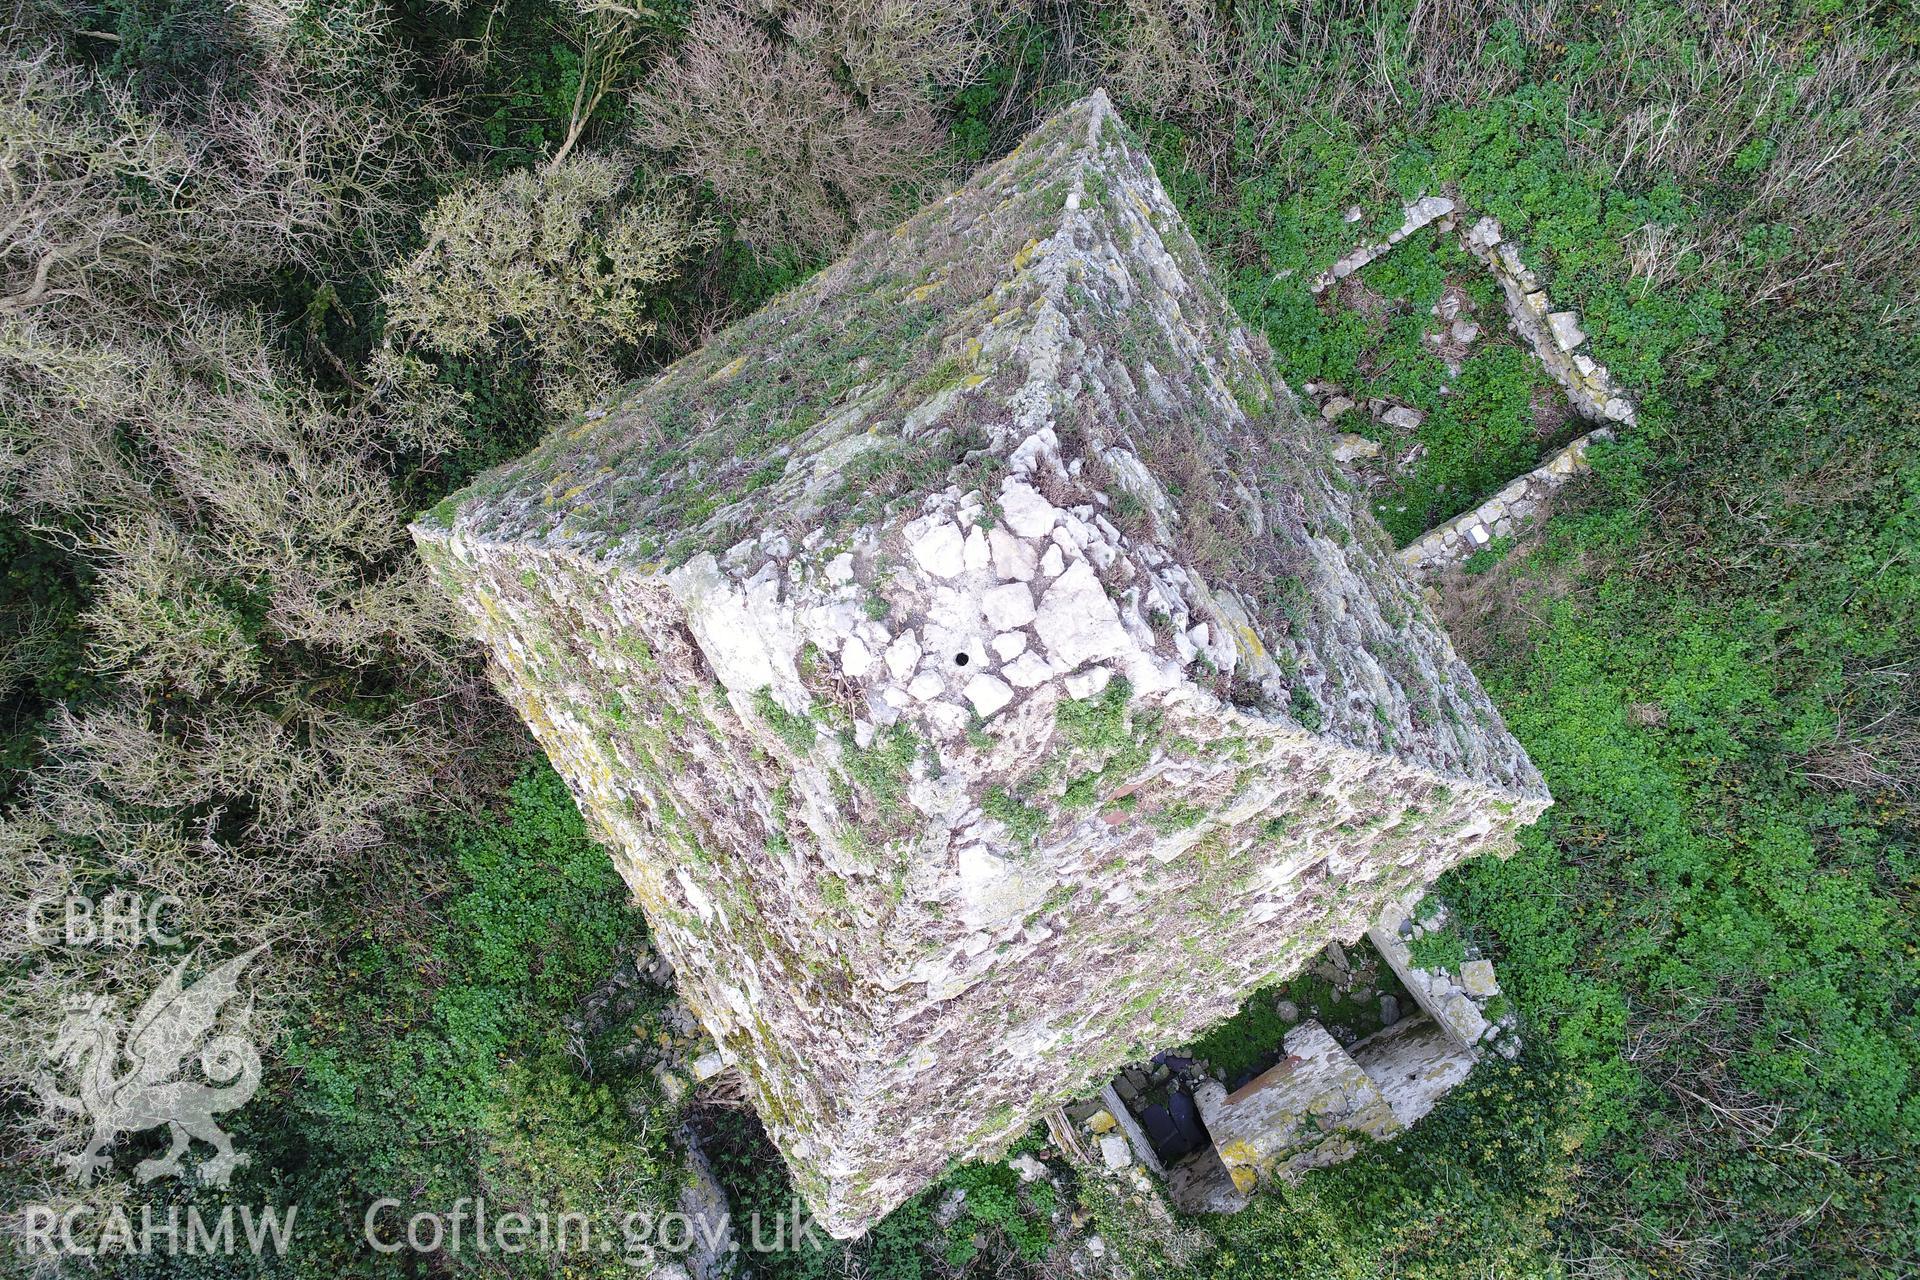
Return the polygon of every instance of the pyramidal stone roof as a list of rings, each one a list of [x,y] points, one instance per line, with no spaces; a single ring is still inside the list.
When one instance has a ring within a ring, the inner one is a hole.
[[[1330,939],[1351,940],[1458,860],[1504,846],[1550,802],[1541,779],[1416,593],[1257,342],[1238,326],[1138,143],[1099,92],[1041,126],[1016,151],[895,229],[865,237],[842,260],[421,518],[418,546],[488,648],[496,676],[612,849],[692,1007],[743,1080],[807,1202],[835,1235],[855,1235],[960,1159],[993,1157],[1057,1102],[1090,1090],[1124,1063],[1187,1040],[1231,1014],[1251,989],[1300,970]]]

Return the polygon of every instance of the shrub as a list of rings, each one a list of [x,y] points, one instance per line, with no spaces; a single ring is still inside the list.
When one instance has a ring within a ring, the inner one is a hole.
[[[440,606],[409,550],[389,465],[403,403],[323,395],[296,370],[252,301],[276,274],[309,262],[352,263],[358,233],[385,226],[432,143],[438,117],[429,103],[401,115],[344,69],[342,42],[233,10],[254,51],[244,96],[208,82],[195,110],[181,110],[166,86],[153,87],[151,110],[115,79],[168,56],[162,22],[102,72],[80,65],[27,5],[0,19],[0,127],[11,155],[0,207],[0,371],[7,503],[26,531],[54,546],[83,588],[57,652],[72,646],[90,676],[54,692],[87,695],[42,709],[43,757],[0,828],[6,959],[17,977],[0,1006],[8,1027],[0,1074],[11,1089],[31,1074],[63,996],[79,991],[149,992],[176,957],[134,948],[38,948],[18,917],[41,900],[124,887],[180,897],[180,933],[211,956],[279,938],[258,974],[256,1039],[269,1039],[300,967],[296,924],[330,876],[386,839],[385,822],[413,802],[465,731],[449,712],[467,689]],[[15,1115],[21,1159],[68,1145],[66,1132]],[[390,72],[408,65],[372,19],[349,40]],[[111,11],[136,26],[163,11],[129,4]]]
[[[786,249],[817,257],[844,241],[855,229],[883,219],[925,190],[945,140],[933,105],[975,77],[985,49],[973,5],[963,0],[904,6],[879,0],[774,0],[756,5],[740,0],[710,0],[695,10],[679,53],[635,97],[643,135],[650,144],[671,153],[679,169],[709,186],[732,212],[739,236],[762,251]]]
[[[496,351],[511,337],[525,344],[540,360],[539,384],[549,405],[560,410],[583,410],[618,379],[617,351],[632,349],[658,329],[649,312],[690,251],[710,241],[710,226],[689,216],[684,203],[661,189],[631,192],[636,161],[614,155],[574,155],[555,163],[469,184],[441,198],[422,223],[427,246],[390,275],[386,299],[391,330],[436,351],[459,356]]]

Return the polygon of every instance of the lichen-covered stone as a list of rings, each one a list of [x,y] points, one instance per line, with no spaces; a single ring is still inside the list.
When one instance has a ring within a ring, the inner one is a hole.
[[[1425,1016],[1400,1020],[1351,1047],[1349,1054],[1381,1091],[1399,1124],[1409,1127],[1426,1115],[1446,1093],[1464,1080],[1478,1059],[1478,1055],[1457,1045],[1448,1031],[1433,1019]]]
[[[1307,1021],[1287,1031],[1284,1043],[1286,1056],[1275,1066],[1230,1094],[1217,1082],[1208,1082],[1196,1092],[1196,1102],[1218,1153],[1237,1189],[1246,1194],[1263,1182],[1297,1179],[1308,1170],[1338,1163],[1358,1154],[1368,1144],[1397,1136],[1406,1128],[1378,1081],[1317,1022]]]
[[[1540,779],[1395,562],[1390,545],[1340,480],[1264,351],[1235,322],[1136,141],[1099,94],[1066,111],[970,183],[720,335],[707,347],[444,504],[415,527],[422,553],[471,616],[501,683],[610,845],[701,1020],[742,1075],[800,1190],[835,1234],[855,1234],[959,1159],[994,1155],[1050,1107],[1154,1049],[1183,1042],[1230,1014],[1251,988],[1293,973],[1333,938],[1352,939],[1459,859],[1502,846],[1549,802]]]

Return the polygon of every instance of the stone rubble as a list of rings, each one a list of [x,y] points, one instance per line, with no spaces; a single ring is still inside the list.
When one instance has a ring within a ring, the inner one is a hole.
[[[1340,259],[1327,271],[1315,277],[1309,285],[1310,292],[1318,294],[1387,253],[1400,242],[1421,229],[1455,212],[1455,202],[1448,197],[1428,195],[1421,197],[1405,208],[1401,225],[1383,241],[1361,245]]]
[[[1398,552],[1401,561],[1418,579],[1429,580],[1462,563],[1476,551],[1489,546],[1494,539],[1515,537],[1543,515],[1555,490],[1591,468],[1585,455],[1593,442],[1613,439],[1612,431],[1602,428],[1584,435],[1557,452],[1539,467],[1511,482],[1491,498],[1422,535]]]
[[[1562,385],[1577,414],[1596,422],[1632,425],[1637,420],[1633,406],[1606,368],[1577,350],[1588,341],[1577,314],[1569,310],[1553,311],[1536,275],[1526,267],[1496,218],[1482,217],[1475,221],[1462,240],[1463,247],[1483,265],[1503,288],[1511,328],[1524,340],[1550,376]]]

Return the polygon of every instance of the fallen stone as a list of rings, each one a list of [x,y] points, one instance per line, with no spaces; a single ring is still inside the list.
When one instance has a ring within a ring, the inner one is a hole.
[[[985,533],[977,524],[967,532],[963,549],[963,558],[966,571],[977,572],[986,570],[992,561],[989,546]]]
[[[1483,998],[1489,998],[1499,994],[1500,990],[1492,963],[1484,959],[1467,960],[1460,968],[1460,979],[1463,987],[1471,995]]]
[[[1037,687],[1052,678],[1054,671],[1053,665],[1036,653],[1029,650],[1018,655],[1004,666],[1001,673],[1015,687],[1025,689]]]
[[[1045,1178],[1047,1173],[1045,1165],[1029,1153],[1022,1153],[1007,1162],[1022,1182],[1033,1182]]]
[[[851,636],[846,638],[840,649],[839,658],[843,674],[854,679],[858,679],[866,675],[872,667],[874,661],[872,652],[858,636]]]
[[[1132,1152],[1125,1138],[1117,1134],[1108,1134],[1100,1139],[1100,1151],[1103,1162],[1107,1169],[1116,1171],[1127,1168],[1133,1163]]]
[[[1087,562],[1077,560],[1047,587],[1034,620],[1034,629],[1049,658],[1070,668],[1085,662],[1118,656],[1130,649],[1130,642],[1112,601],[1107,597],[1103,585]]]
[[[987,534],[995,574],[1005,580],[1031,581],[1037,569],[1038,554],[1031,543],[1016,536],[1003,527],[996,526]]]
[[[938,578],[953,578],[964,569],[964,539],[957,526],[945,521],[934,524],[912,544],[912,554],[921,567]]]
[[[982,613],[988,625],[996,631],[1007,631],[1024,626],[1035,619],[1036,613],[1032,591],[1024,582],[1013,582],[986,590],[981,597]]]
[[[1333,457],[1337,462],[1348,463],[1356,460],[1377,457],[1382,451],[1381,444],[1362,435],[1347,433],[1336,437],[1333,448]]]
[[[992,716],[1012,701],[1014,694],[1005,682],[991,675],[982,673],[973,677],[968,681],[965,693],[978,715],[984,718]]]
[[[1097,667],[1068,675],[1063,682],[1063,686],[1068,695],[1074,699],[1083,700],[1097,695],[1106,688],[1112,677],[1112,671],[1105,667]]]
[[[1579,327],[1577,314],[1569,311],[1553,312],[1547,316],[1547,321],[1555,342],[1563,351],[1570,352],[1586,340],[1586,335]]]
[[[897,681],[909,680],[922,658],[922,649],[912,632],[904,632],[893,640],[885,652],[884,659],[890,674]]]
[[[1014,533],[1024,538],[1037,538],[1049,532],[1060,514],[1056,508],[1028,484],[1017,480],[1008,480],[1003,487],[1000,502],[1003,516],[1008,527]]]
[[[1303,1022],[1287,1032],[1284,1041],[1285,1056],[1280,1063],[1229,1095],[1223,1086],[1210,1080],[1195,1093],[1197,1105],[1219,1154],[1239,1188],[1245,1193],[1264,1182],[1297,1180],[1306,1171],[1344,1160],[1354,1154],[1366,1140],[1382,1141],[1398,1135],[1404,1129],[1378,1085],[1335,1038],[1317,1022]]]

